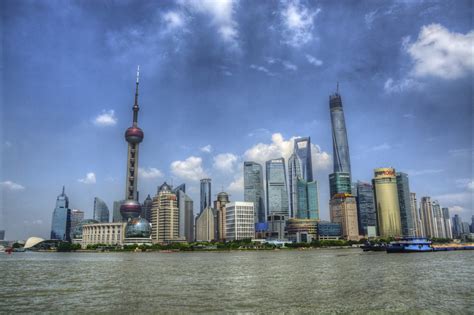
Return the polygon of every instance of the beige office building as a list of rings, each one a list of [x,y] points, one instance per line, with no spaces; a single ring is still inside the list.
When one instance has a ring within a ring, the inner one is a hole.
[[[375,198],[379,231],[379,235],[384,238],[391,237],[398,237],[402,235],[401,228],[401,224],[399,202],[395,169],[391,168],[378,168],[374,170],[375,176],[373,180],[373,184],[375,193]]]
[[[226,224],[226,204],[230,203],[229,199],[229,195],[225,192],[222,192],[218,193],[217,198],[214,202],[214,208],[217,212],[216,211],[217,221],[217,228],[216,226],[217,233],[216,238],[222,241],[226,239],[226,232],[225,228]]]
[[[422,197],[421,200],[420,208],[420,212],[423,218],[424,234],[425,237],[431,238],[436,237],[435,230],[433,211],[432,203],[430,197]]]
[[[153,199],[153,202],[151,210],[152,218],[152,231],[151,238],[154,243],[166,243],[184,241],[186,239],[179,239],[179,212],[176,195],[172,192],[172,188],[166,182],[159,187],[157,194]]]
[[[207,241],[205,242],[213,241],[217,239],[216,231],[217,223],[217,212],[214,208],[207,207],[200,213],[196,219],[195,229],[196,233],[196,238],[195,236],[196,241]]]
[[[330,203],[330,218],[332,223],[337,223],[341,224],[342,237],[347,240],[359,241],[358,221],[357,212],[357,205],[355,197],[350,194],[343,193],[341,194],[336,194],[331,198]]]
[[[125,229],[126,223],[118,222],[113,223],[100,223],[84,224],[82,227],[82,239],[80,243],[82,248],[86,248],[87,245],[102,244],[114,246],[117,245],[123,245],[124,241],[125,233]]]

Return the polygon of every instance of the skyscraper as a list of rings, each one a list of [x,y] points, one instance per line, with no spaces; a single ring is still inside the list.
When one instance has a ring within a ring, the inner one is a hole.
[[[216,231],[217,219],[217,214],[216,209],[209,207],[201,212],[197,217],[195,226],[196,230],[196,241],[207,241],[205,242],[213,241],[217,239]]]
[[[210,178],[200,179],[200,212],[202,212],[205,208],[210,207],[212,206],[211,201],[211,180]]]
[[[319,208],[318,189],[318,185],[316,181],[307,182],[306,180],[297,177],[297,206],[295,216],[298,219],[310,219],[319,220]]]
[[[311,144],[310,137],[305,137],[301,138],[294,139],[294,150],[288,161],[288,178],[290,205],[290,217],[296,217],[298,205],[298,179],[301,179],[308,183],[313,181],[313,179],[311,149]]]
[[[329,174],[330,192],[330,197],[331,197],[337,194],[350,194],[352,193],[351,180],[351,174],[346,172],[335,172],[337,173],[333,173]]]
[[[194,222],[193,205],[193,201],[186,193],[186,188],[185,184],[180,184],[182,185],[177,186],[173,191],[177,198],[177,202],[179,215],[179,238],[184,238],[188,242],[192,242],[194,239]]]
[[[263,173],[262,166],[256,162],[248,161],[244,161],[244,202],[253,202],[255,210],[255,223],[260,223],[266,221],[266,215],[264,199],[263,177]]]
[[[462,221],[458,214],[455,214],[452,219],[452,224],[453,238],[457,238],[457,239],[461,238],[463,231]]]
[[[406,173],[398,172],[396,174],[396,178],[398,194],[400,213],[400,217],[403,237],[404,236],[412,237],[415,236],[414,219],[411,207],[410,198],[410,193],[408,176]]]
[[[51,239],[67,241],[70,241],[71,223],[71,211],[69,208],[69,200],[65,192],[65,187],[63,186],[62,192],[57,198],[56,202],[56,206],[53,213],[52,220],[51,235]]]
[[[373,180],[373,184],[375,193],[375,202],[377,211],[378,229],[379,235],[384,238],[389,237],[398,237],[402,235],[401,227],[399,203],[395,170],[392,168],[378,168],[374,170],[375,176]]]
[[[120,200],[118,201],[114,201],[113,204],[113,213],[112,222],[123,222],[124,220],[122,215],[120,211],[121,205],[126,201],[124,200]]]
[[[226,240],[233,240],[250,239],[255,237],[254,210],[254,206],[252,202],[231,202],[226,205]]]
[[[362,182],[358,181],[356,185],[357,195],[357,208],[358,220],[359,234],[363,236],[369,236],[369,230],[376,231],[377,221],[376,211],[374,199],[374,193],[373,186],[367,183]]]
[[[266,188],[267,192],[266,197],[267,201],[268,215],[274,214],[288,216],[289,212],[288,198],[288,194],[286,180],[285,162],[284,158],[279,158],[266,161]]]
[[[98,221],[100,223],[105,223],[109,222],[109,210],[105,202],[101,199],[95,196],[94,200],[93,219]]]
[[[149,222],[151,222],[151,210],[153,201],[152,200],[151,196],[148,194],[147,198],[144,201],[142,205],[141,216],[141,217],[145,219]]]
[[[185,240],[179,237],[179,212],[176,195],[172,192],[172,187],[165,182],[158,189],[157,195],[153,198],[152,215],[152,239],[154,242],[165,243],[176,241]]]
[[[446,238],[452,239],[453,237],[451,220],[449,210],[448,208],[442,208],[444,225],[445,230],[446,234]]]
[[[216,229],[217,233],[216,238],[220,240],[225,240],[226,238],[226,233],[225,229],[226,225],[226,205],[230,202],[229,197],[229,195],[225,192],[219,192],[216,199],[214,202],[214,208],[216,211],[217,221],[217,225]]]
[[[436,200],[432,202],[433,215],[435,230],[435,237],[440,238],[446,238],[446,233],[444,225],[444,221],[442,212],[441,207],[438,201],[437,202]]]
[[[331,120],[332,129],[333,149],[333,158],[334,172],[342,172],[351,174],[350,158],[349,153],[349,149],[344,114],[342,104],[342,99],[337,88],[335,95],[330,95],[329,100]]]
[[[423,219],[424,236],[430,238],[436,237],[435,235],[435,231],[433,213],[431,198],[426,196],[421,198],[420,209],[420,213]]]
[[[357,215],[357,207],[355,198],[350,194],[336,194],[331,198],[330,203],[330,218],[332,223],[337,223],[341,224],[342,232],[342,236],[347,240],[352,240],[356,241],[359,240],[358,220]]]
[[[420,216],[417,202],[416,193],[411,192],[410,195],[410,205],[412,213],[414,220],[415,236],[419,237],[423,237],[424,235],[422,221]]]
[[[80,210],[76,209],[73,209],[71,212],[71,221],[70,236],[72,240],[74,235],[74,234],[77,227],[84,219],[84,212]]]

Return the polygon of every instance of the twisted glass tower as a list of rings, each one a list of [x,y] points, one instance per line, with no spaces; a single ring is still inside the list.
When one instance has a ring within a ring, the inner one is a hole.
[[[342,172],[351,174],[351,170],[347,134],[344,115],[341,96],[337,88],[337,92],[329,97],[330,111],[332,128],[333,150],[333,157],[334,173]]]

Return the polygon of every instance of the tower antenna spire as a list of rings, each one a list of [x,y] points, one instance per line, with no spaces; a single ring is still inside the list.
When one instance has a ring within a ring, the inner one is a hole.
[[[138,64],[137,69],[136,86],[135,99],[133,109],[133,124],[136,125],[137,123],[138,115],[137,115],[139,110],[138,99],[139,80],[139,73],[140,67]]]
[[[66,194],[65,193],[65,187],[63,184],[62,191],[62,195]]]
[[[339,94],[339,83],[337,80],[337,83],[336,94]]]

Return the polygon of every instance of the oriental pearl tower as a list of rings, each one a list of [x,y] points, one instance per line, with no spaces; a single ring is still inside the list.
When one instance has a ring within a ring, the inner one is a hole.
[[[133,107],[133,121],[132,126],[127,129],[125,133],[125,139],[128,144],[128,150],[127,167],[126,182],[125,201],[120,208],[121,216],[127,221],[126,232],[126,238],[148,238],[151,233],[150,224],[145,219],[140,217],[141,210],[141,206],[138,201],[137,186],[138,164],[139,145],[142,141],[144,137],[144,133],[138,126],[138,115],[139,109],[138,100],[139,78],[139,68],[138,66],[137,73],[135,99]]]

